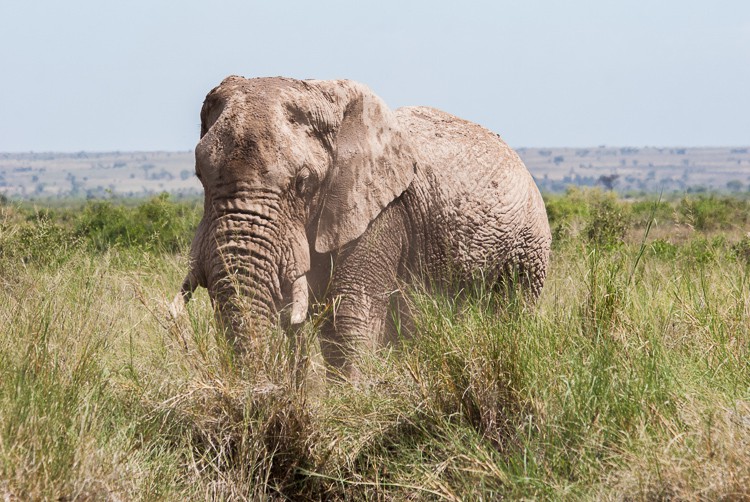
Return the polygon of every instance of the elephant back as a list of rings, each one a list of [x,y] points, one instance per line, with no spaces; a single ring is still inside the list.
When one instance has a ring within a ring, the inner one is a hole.
[[[551,237],[543,200],[531,175],[518,155],[496,134],[481,126],[436,109],[425,107],[406,107],[395,111],[410,139],[417,162],[417,171],[411,191],[424,209],[428,241],[439,235],[446,255],[466,273],[474,273],[478,269],[499,273],[511,265],[517,265],[535,275],[535,295],[541,290],[548,262]]]

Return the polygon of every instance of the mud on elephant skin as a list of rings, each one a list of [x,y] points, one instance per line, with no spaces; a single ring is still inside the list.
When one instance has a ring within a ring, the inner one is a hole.
[[[349,375],[356,371],[355,352],[382,344],[391,292],[415,276],[428,278],[433,284],[448,283],[457,276],[469,280],[479,274],[501,282],[509,269],[517,270],[532,301],[540,294],[547,271],[551,236],[544,205],[536,185],[519,157],[495,133],[436,109],[416,106],[392,110],[366,86],[349,80],[328,81],[269,78],[247,79],[231,75],[207,95],[201,111],[201,137],[195,149],[196,173],[205,188],[204,214],[191,247],[190,268],[176,302],[187,301],[197,286],[206,287],[221,319],[238,346],[257,328],[271,326],[283,315],[293,325],[302,323],[307,315],[310,294],[336,305],[335,315],[329,316],[321,331],[321,349],[330,369]]]

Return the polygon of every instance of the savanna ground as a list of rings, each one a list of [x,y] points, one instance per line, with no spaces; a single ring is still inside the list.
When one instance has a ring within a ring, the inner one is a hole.
[[[170,319],[165,302],[175,294],[186,268],[186,251],[201,210],[200,204],[174,203],[164,196],[128,206],[105,201],[48,210],[6,203],[0,206],[0,498],[15,500],[417,499],[750,499],[750,198],[713,196],[622,202],[601,191],[573,191],[546,200],[555,238],[547,287],[535,309],[477,288],[463,303],[411,291],[417,337],[365,361],[362,385],[324,384],[314,341],[318,313],[306,327],[311,355],[295,353],[285,334],[271,333],[256,342],[242,358],[234,357],[216,326],[205,290],[197,296],[178,323]],[[300,360],[308,363],[300,373],[288,370]]]

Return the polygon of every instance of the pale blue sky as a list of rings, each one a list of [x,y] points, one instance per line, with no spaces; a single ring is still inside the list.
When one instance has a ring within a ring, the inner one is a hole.
[[[199,134],[199,111],[204,95],[226,75],[263,76],[283,75],[299,78],[350,78],[366,83],[392,107],[415,104],[431,105],[480,123],[501,134],[513,146],[725,146],[750,144],[750,3],[746,0],[631,0],[421,1],[399,0],[358,1],[226,0],[132,0],[124,3],[104,0],[0,0],[0,151],[192,150]]]

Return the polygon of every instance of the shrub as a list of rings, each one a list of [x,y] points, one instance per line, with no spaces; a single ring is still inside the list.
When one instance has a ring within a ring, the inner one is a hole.
[[[110,201],[93,201],[86,205],[81,216],[76,223],[76,234],[87,239],[94,248],[101,251],[113,245],[129,243],[133,224],[126,217],[124,208],[114,206]]]
[[[585,234],[589,242],[594,245],[608,247],[617,246],[623,243],[627,230],[630,224],[630,216],[628,207],[616,200],[614,193],[595,201],[591,208],[591,213],[585,227]]]
[[[79,246],[79,241],[68,229],[53,221],[48,212],[39,212],[32,216],[25,222],[14,225],[4,224],[0,225],[0,256],[13,260],[20,260],[24,263],[31,263],[39,265],[51,265],[63,263],[74,249]]]
[[[664,259],[672,259],[676,257],[678,249],[676,245],[670,242],[663,239],[656,239],[651,243],[650,250],[652,255],[659,258]]]
[[[696,197],[685,197],[680,202],[677,210],[683,221],[695,229],[701,231],[729,228],[734,225],[748,222],[748,203],[738,199],[727,197],[709,196],[701,195]]]
[[[631,221],[631,209],[629,205],[618,201],[615,192],[604,192],[598,188],[581,190],[575,187],[569,187],[564,197],[549,197],[545,200],[549,222],[553,237],[553,243],[574,236],[577,228],[581,228],[585,239],[591,244],[608,247],[619,245],[623,240]],[[651,209],[654,204],[646,203]]]
[[[715,260],[722,243],[702,237],[698,237],[693,239],[692,239],[683,246],[682,245],[681,254],[683,258],[698,264],[705,264]]]
[[[162,193],[137,207],[135,220],[141,229],[140,242],[150,248],[160,247],[168,251],[176,251],[186,246],[190,241],[197,225],[197,219],[192,217],[188,205],[171,203],[168,193]]]
[[[570,223],[573,218],[578,217],[585,217],[588,213],[588,203],[586,195],[588,191],[583,191],[575,187],[569,187],[564,196],[554,196],[545,198],[545,203],[549,222],[551,227],[563,224]]]
[[[170,201],[168,193],[163,193],[134,208],[114,205],[111,201],[94,201],[87,204],[75,224],[76,234],[86,239],[94,249],[101,251],[113,247],[136,247],[148,250],[176,251],[187,246],[197,225],[198,213],[194,208],[185,204],[176,204]]]
[[[632,224],[637,227],[642,228],[648,225],[649,221],[656,220],[657,224],[672,223],[675,218],[675,210],[672,204],[663,200],[650,200],[646,199],[633,202],[630,207],[632,216]]]

